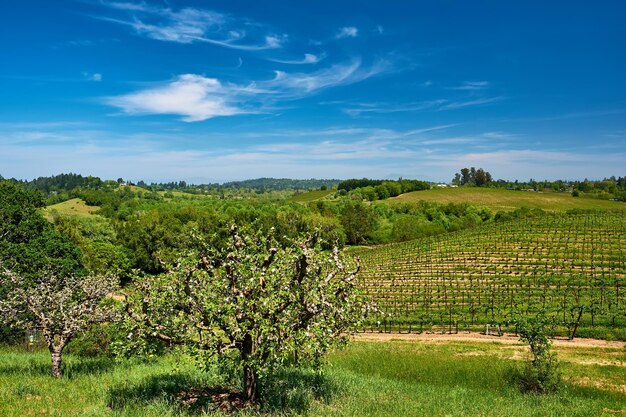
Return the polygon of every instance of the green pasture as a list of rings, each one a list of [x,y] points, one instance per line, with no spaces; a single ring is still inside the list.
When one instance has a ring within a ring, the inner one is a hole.
[[[80,198],[74,198],[63,202],[48,206],[43,209],[44,216],[49,219],[51,219],[55,212],[63,216],[70,216],[87,217],[91,215],[99,209],[99,207],[89,206]]]
[[[424,201],[440,203],[466,203],[486,207],[495,212],[500,211],[511,211],[521,207],[537,208],[552,212],[562,212],[574,209],[597,209],[626,210],[626,203],[580,197],[573,197],[568,193],[520,191],[502,189],[471,187],[460,187],[458,188],[435,188],[430,190],[410,192],[390,199],[384,200],[390,204]]]
[[[353,342],[348,348],[332,353],[323,372],[290,369],[278,371],[278,376],[263,383],[262,390],[265,400],[260,407],[233,413],[238,415],[374,416],[614,416],[626,413],[626,351],[622,348],[560,347],[555,349],[562,361],[565,386],[560,393],[542,396],[521,394],[511,379],[512,369],[520,366],[527,353],[523,345],[504,345],[493,342]],[[217,410],[216,401],[233,387],[213,370],[202,372],[193,367],[190,359],[181,354],[155,358],[114,360],[106,357],[84,358],[69,355],[66,359],[66,376],[54,381],[48,374],[49,355],[43,351],[30,353],[18,348],[2,348],[0,352],[0,415],[6,417],[29,416],[220,416],[234,414]]]

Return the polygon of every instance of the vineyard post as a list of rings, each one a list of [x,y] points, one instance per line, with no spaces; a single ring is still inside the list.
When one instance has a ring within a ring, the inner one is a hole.
[[[569,339],[572,340],[575,338],[575,335],[581,320],[581,319],[585,306],[583,303],[580,308],[577,320],[575,324],[572,332]]]

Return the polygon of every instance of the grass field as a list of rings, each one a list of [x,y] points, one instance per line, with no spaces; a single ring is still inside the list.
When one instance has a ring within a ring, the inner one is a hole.
[[[99,207],[92,206],[88,206],[83,200],[78,198],[74,198],[63,202],[46,207],[43,211],[46,218],[51,219],[54,212],[64,216],[77,216],[82,217],[89,216],[99,209]]]
[[[486,207],[494,211],[511,211],[521,207],[539,208],[546,211],[555,212],[561,212],[572,209],[609,209],[626,210],[626,204],[612,201],[578,197],[574,197],[566,193],[551,193],[516,191],[501,189],[461,187],[459,188],[440,188],[403,194],[385,201],[389,203],[401,203],[423,201],[442,203],[468,203],[474,205]]]
[[[314,190],[295,195],[288,200],[291,201],[304,203],[318,200],[326,197],[334,193],[334,190]]]
[[[521,394],[510,380],[511,369],[518,366],[527,353],[522,345],[508,346],[493,342],[455,343],[389,341],[384,343],[355,342],[346,349],[332,354],[325,372],[321,375],[310,371],[284,371],[281,378],[261,387],[266,400],[261,409],[245,411],[240,415],[381,416],[613,416],[626,414],[626,354],[623,348],[595,348],[563,347],[556,349],[563,362],[565,386],[561,393],[543,396]],[[66,377],[56,381],[48,376],[48,352],[30,353],[6,349],[0,350],[0,415],[5,417],[32,416],[123,416],[225,415],[218,411],[209,411],[213,406],[211,395],[224,389],[223,380],[211,373],[199,373],[183,356],[169,356],[147,361],[67,357]]]

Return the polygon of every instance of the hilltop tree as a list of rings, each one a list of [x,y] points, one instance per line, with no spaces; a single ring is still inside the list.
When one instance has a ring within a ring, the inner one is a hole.
[[[135,295],[128,298],[127,311],[132,319],[128,322],[131,338],[142,340],[157,338],[171,345],[184,345],[197,355],[200,365],[204,366],[215,355],[219,361],[239,365],[243,375],[243,395],[248,402],[257,402],[257,380],[275,366],[297,355],[299,362],[307,359],[317,364],[325,352],[336,343],[346,340],[346,334],[360,324],[370,307],[364,300],[356,285],[355,276],[359,267],[350,267],[336,248],[330,253],[322,252],[315,236],[295,241],[281,248],[272,233],[241,233],[233,226],[226,244],[218,250],[208,245],[202,252],[191,254],[164,274],[148,277],[140,283]]]
[[[461,178],[461,185],[463,185],[467,184],[471,182],[470,171],[468,168],[464,168],[460,170]]]
[[[490,184],[493,180],[493,179],[490,173],[481,168],[476,169],[474,166],[470,168],[465,168],[461,169],[459,173],[456,173],[452,181],[454,184],[461,185],[467,185],[469,184],[479,186],[486,186]]]

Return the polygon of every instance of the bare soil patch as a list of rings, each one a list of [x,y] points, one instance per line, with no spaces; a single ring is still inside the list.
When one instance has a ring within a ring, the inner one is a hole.
[[[402,333],[359,333],[354,336],[354,340],[385,342],[393,340],[426,342],[435,343],[441,343],[453,341],[486,342],[508,344],[520,344],[518,337],[513,334],[504,334],[503,336],[489,335],[478,333],[472,333],[464,332],[456,334]],[[581,347],[604,348],[614,348],[618,349],[626,347],[626,342],[622,341],[610,341],[598,339],[580,338],[576,338],[572,340],[560,338],[556,338],[552,340],[554,347]]]

